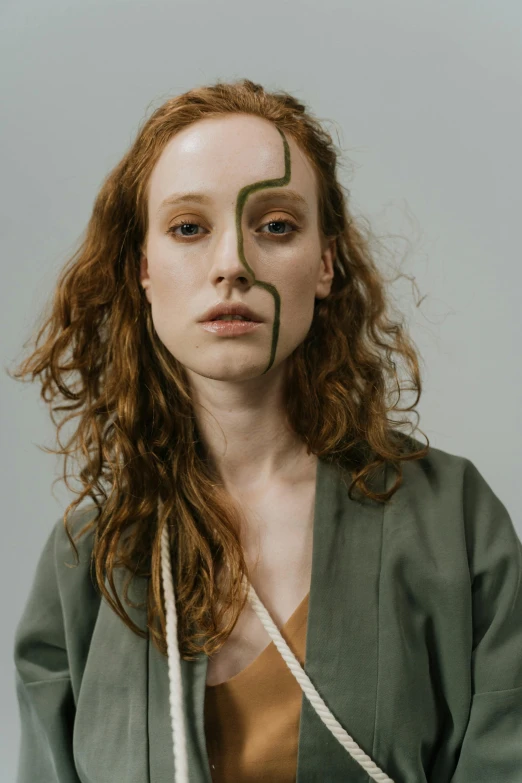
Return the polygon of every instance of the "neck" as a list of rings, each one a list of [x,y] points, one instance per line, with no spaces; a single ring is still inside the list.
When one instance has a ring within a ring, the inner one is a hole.
[[[249,381],[231,383],[198,377],[191,382],[194,407],[199,434],[204,446],[225,486],[243,493],[254,493],[277,481],[290,480],[304,469],[312,469],[316,462],[315,456],[306,454],[306,444],[289,428],[282,402],[283,374],[279,372],[269,377],[256,378]]]

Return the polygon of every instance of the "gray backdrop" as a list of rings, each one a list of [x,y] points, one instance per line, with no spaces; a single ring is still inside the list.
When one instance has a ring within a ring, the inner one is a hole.
[[[270,89],[285,88],[309,104],[329,128],[345,153],[342,181],[351,191],[351,209],[368,218],[384,242],[378,253],[384,265],[402,260],[404,271],[415,277],[418,293],[405,280],[392,287],[397,305],[406,315],[423,361],[424,391],[419,405],[420,425],[434,446],[471,458],[506,506],[521,537],[522,523],[517,503],[521,466],[521,314],[522,262],[520,248],[521,200],[522,5],[515,0],[393,1],[386,0],[222,2],[131,2],[127,0],[4,0],[1,12],[0,68],[2,76],[1,308],[2,366],[12,366],[64,262],[75,248],[103,177],[124,153],[143,117],[167,97],[216,79],[252,78]],[[16,383],[1,373],[3,523],[3,563],[0,588],[5,598],[0,650],[0,783],[14,781],[19,737],[12,654],[14,629],[23,608],[44,540],[72,496],[61,483],[50,487],[62,464],[36,446],[54,446],[54,431],[36,385]]]

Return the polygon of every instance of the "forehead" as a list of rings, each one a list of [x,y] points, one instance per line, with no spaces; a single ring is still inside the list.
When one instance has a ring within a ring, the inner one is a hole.
[[[285,173],[283,140],[276,127],[270,122],[262,118],[244,114],[234,114],[200,120],[187,127],[170,139],[155,165],[149,181],[149,213],[155,213],[164,199],[174,193],[191,192],[195,191],[204,193],[217,202],[235,202],[240,189],[257,181],[280,178]],[[301,194],[312,208],[316,200],[316,177],[310,162],[290,134],[285,134],[290,150],[291,176],[287,187]]]

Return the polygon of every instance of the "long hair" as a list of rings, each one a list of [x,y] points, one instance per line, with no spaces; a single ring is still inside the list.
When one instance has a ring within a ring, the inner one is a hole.
[[[228,638],[247,600],[243,579],[248,573],[240,538],[242,510],[224,488],[207,458],[199,437],[186,371],[164,346],[153,328],[150,307],[139,281],[140,250],[147,230],[147,186],[152,169],[171,137],[200,119],[241,112],[267,119],[295,140],[311,162],[317,179],[320,228],[324,235],[335,238],[335,272],[330,295],[317,301],[307,337],[288,358],[284,404],[289,425],[307,446],[307,452],[339,465],[350,476],[349,492],[385,504],[402,483],[402,461],[423,458],[429,448],[400,430],[409,420],[387,417],[391,412],[414,411],[422,391],[417,352],[401,321],[392,318],[384,279],[373,258],[369,232],[349,212],[345,193],[337,178],[338,152],[329,133],[303,104],[286,92],[269,92],[249,79],[198,87],[164,102],[142,124],[131,147],[102,183],[80,245],[61,271],[52,297],[42,314],[32,352],[10,376],[18,380],[39,377],[42,399],[48,404],[59,448],[45,450],[65,456],[63,478],[67,488],[67,460],[75,458],[82,487],[63,513],[66,532],[78,558],[67,515],[89,496],[96,506],[94,517],[77,535],[93,530],[91,577],[112,608],[135,633],[147,638],[149,631],[158,650],[166,656],[166,622],[161,593],[161,535],[164,524],[168,526],[176,600],[179,654],[190,661],[199,653],[214,654]],[[150,578],[147,602],[147,632],[135,625],[116,594],[113,568],[128,568],[125,601],[133,575]],[[395,483],[384,494],[371,490],[371,477],[387,463],[396,471]],[[396,361],[402,361],[415,399],[410,406],[399,408],[402,387]],[[60,443],[61,426],[77,418],[67,444]],[[115,596],[114,601],[104,583],[106,578]],[[65,411],[59,422],[54,414]]]

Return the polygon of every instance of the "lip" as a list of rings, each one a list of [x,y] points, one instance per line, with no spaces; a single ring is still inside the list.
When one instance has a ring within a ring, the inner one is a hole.
[[[235,320],[229,321],[209,320],[209,321],[200,322],[203,329],[218,336],[237,336],[250,333],[262,326],[262,322],[250,321],[239,321]]]
[[[223,315],[238,315],[242,316],[250,321],[259,323],[263,321],[261,317],[244,304],[240,302],[232,302],[228,303],[224,302],[220,302],[208,310],[204,313],[199,322],[210,322]]]

